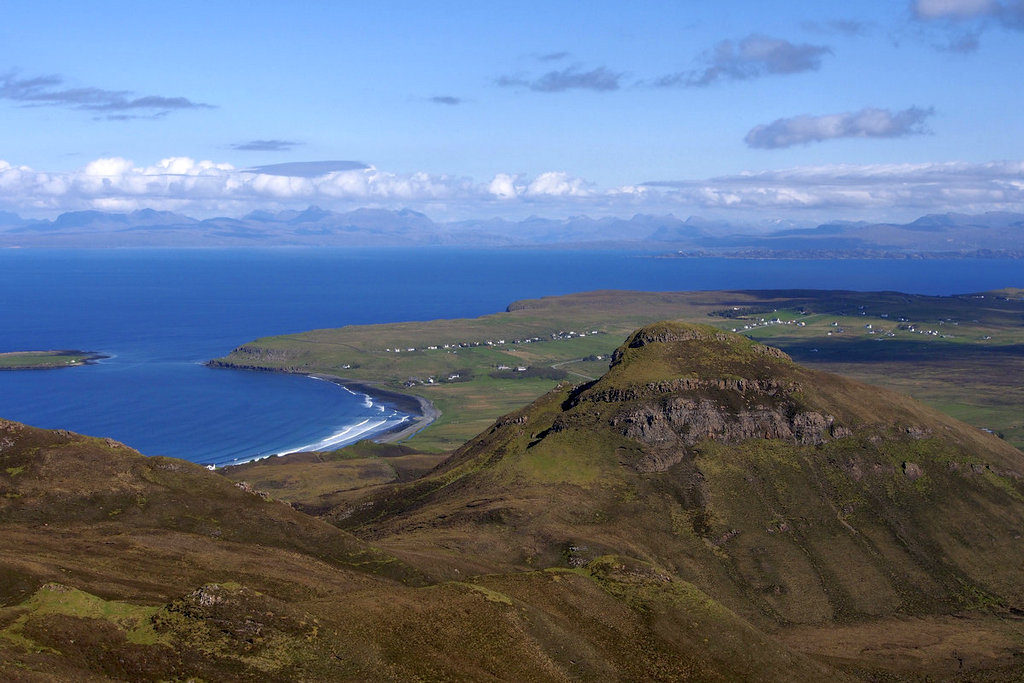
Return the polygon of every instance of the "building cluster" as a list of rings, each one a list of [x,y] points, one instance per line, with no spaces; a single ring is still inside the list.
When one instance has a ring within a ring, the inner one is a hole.
[[[529,344],[545,341],[545,338],[535,337],[513,339],[509,343],[504,339],[493,340],[457,342],[446,344],[431,345],[419,348],[415,347],[404,347],[384,348],[384,352],[395,353],[407,353],[419,351],[432,351],[443,350],[451,352],[461,349]],[[589,332],[563,331],[549,333],[550,340],[564,340],[601,334],[597,329]]]
[[[806,327],[806,321],[793,319],[785,320],[776,317],[771,319],[763,318],[749,321],[741,327],[735,327],[730,330],[736,333],[778,325],[790,325],[798,327]],[[953,335],[943,334],[939,329],[923,329],[903,316],[899,316],[894,319],[899,323],[896,329],[900,331],[946,339],[953,339]],[[862,326],[868,335],[892,338],[896,336],[896,332],[890,329],[878,327],[873,323],[867,323]],[[839,321],[831,321],[825,333],[826,337],[842,334],[846,331]],[[938,320],[938,325],[951,324],[958,327],[959,322],[952,319]],[[877,318],[888,321],[890,313],[878,313]],[[864,306],[859,306],[858,316],[868,316]]]
[[[756,329],[762,327],[768,327],[776,325],[791,325],[799,327],[803,327],[807,325],[804,321],[792,320],[782,320],[777,317],[773,319],[760,318],[758,321],[752,321],[740,327],[731,328],[731,331],[735,333],[741,333],[746,330]]]

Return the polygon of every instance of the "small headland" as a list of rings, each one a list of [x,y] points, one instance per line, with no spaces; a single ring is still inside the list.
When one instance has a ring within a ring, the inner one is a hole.
[[[110,357],[104,354],[90,351],[72,350],[48,350],[44,351],[26,351],[0,352],[0,370],[39,370],[86,365]]]

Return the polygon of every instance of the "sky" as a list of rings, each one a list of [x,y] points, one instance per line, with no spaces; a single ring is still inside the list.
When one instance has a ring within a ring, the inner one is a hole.
[[[0,30],[0,210],[46,218],[71,210],[129,211],[148,207],[204,217],[318,205],[333,210],[373,207],[420,210],[438,221],[494,217],[630,216],[636,213],[690,215],[750,224],[813,223],[829,220],[905,220],[941,212],[1024,211],[1024,0],[702,0],[478,3],[462,2],[116,2],[90,3],[42,1],[6,4]]]

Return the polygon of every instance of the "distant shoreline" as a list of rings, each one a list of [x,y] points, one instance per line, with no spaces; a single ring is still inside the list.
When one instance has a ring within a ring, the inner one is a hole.
[[[808,248],[802,249],[741,248],[737,249],[709,249],[685,249],[654,255],[650,258],[663,259],[689,259],[714,258],[744,260],[900,260],[905,261],[928,260],[985,259],[1018,260],[1024,259],[1024,250],[983,250],[948,252],[924,251],[908,251],[877,249],[862,249],[838,250]]]

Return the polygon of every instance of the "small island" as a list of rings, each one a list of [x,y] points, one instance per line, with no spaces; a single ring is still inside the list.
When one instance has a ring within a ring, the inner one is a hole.
[[[29,370],[50,369],[86,365],[108,357],[106,355],[95,352],[76,350],[48,350],[46,351],[26,351],[0,352],[0,370]]]

